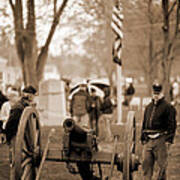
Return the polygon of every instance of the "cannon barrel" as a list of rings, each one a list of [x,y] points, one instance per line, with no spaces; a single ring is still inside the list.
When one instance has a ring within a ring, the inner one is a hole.
[[[87,136],[87,131],[82,128],[78,125],[77,125],[73,119],[69,118],[65,120],[63,124],[63,125],[65,132],[70,133],[70,137],[71,141],[78,142],[78,143],[82,143],[86,142]]]

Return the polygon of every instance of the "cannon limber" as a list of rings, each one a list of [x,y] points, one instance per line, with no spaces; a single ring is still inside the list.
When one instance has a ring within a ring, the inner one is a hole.
[[[122,152],[117,152],[118,137],[116,134],[114,140],[114,144],[112,152],[102,151],[98,150],[98,146],[97,139],[93,131],[81,128],[70,118],[65,120],[63,124],[64,130],[62,144],[56,149],[49,147],[50,136],[54,133],[51,131],[48,136],[48,140],[44,148],[42,150],[41,137],[41,129],[39,120],[39,116],[37,110],[33,107],[27,107],[24,111],[21,117],[18,129],[16,141],[15,146],[15,157],[14,170],[15,168],[14,179],[17,180],[21,180],[40,179],[41,172],[45,161],[63,162],[68,163],[84,162],[88,162],[92,164],[98,164],[98,167],[101,168],[101,164],[110,164],[109,172],[109,176],[105,179],[110,179],[113,175],[113,170],[116,165],[118,171],[122,172],[123,180],[133,180],[133,172],[138,170],[139,162],[138,158],[135,154],[135,150],[136,142],[135,138],[136,134],[136,128],[134,112],[132,111],[128,112],[127,121],[125,125],[124,140],[124,147]],[[101,173],[103,171],[98,171]]]

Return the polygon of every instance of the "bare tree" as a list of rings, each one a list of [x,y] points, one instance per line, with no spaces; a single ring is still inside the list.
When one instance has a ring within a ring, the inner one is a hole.
[[[169,94],[170,86],[170,78],[172,63],[174,59],[174,54],[175,46],[177,39],[177,38],[179,31],[180,13],[180,0],[176,0],[172,3],[171,7],[168,0],[162,0],[163,21],[163,25],[162,30],[163,28],[163,33],[164,41],[163,48],[162,63],[161,61],[162,67],[162,72],[163,70],[162,76],[163,83],[164,85],[165,95],[169,101],[170,98]],[[173,29],[170,25],[170,17],[176,6],[176,16],[174,32],[173,35],[172,33]],[[172,36],[170,35],[172,34]]]
[[[48,49],[52,39],[54,33],[59,22],[59,19],[68,1],[69,0],[63,0],[63,1],[61,5],[57,10],[57,2],[58,1],[54,0],[54,15],[52,24],[44,46],[41,49],[39,53],[37,49],[36,30],[36,26],[35,5],[35,0],[27,0],[27,22],[25,27],[24,23],[25,21],[23,18],[23,1],[21,0],[16,0],[13,4],[13,0],[9,0],[10,5],[13,13],[14,20],[15,40],[18,57],[20,61],[22,70],[23,77],[25,85],[32,85],[38,88],[38,84],[42,77],[48,53]]]

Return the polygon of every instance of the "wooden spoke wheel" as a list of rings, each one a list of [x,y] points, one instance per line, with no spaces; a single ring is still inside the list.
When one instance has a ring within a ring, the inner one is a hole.
[[[39,117],[38,113],[35,108],[31,107],[26,107],[23,112],[19,123],[18,130],[16,138],[15,146],[14,165],[14,171],[15,169],[14,178],[16,180],[30,180],[35,179],[38,168],[40,163],[41,155],[41,149],[40,130],[40,126]]]
[[[134,153],[135,153],[135,148],[136,126],[135,117],[135,113],[134,111],[130,111],[128,112],[127,121],[125,127],[125,135],[124,150],[123,167],[123,180],[131,180],[133,179],[131,170],[130,166],[131,162],[131,154]]]

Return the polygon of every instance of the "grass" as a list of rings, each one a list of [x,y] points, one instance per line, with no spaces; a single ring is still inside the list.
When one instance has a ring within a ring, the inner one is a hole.
[[[41,179],[44,180],[80,180],[80,179],[79,175],[73,175],[69,173],[66,167],[66,163],[61,163],[45,161],[42,172],[42,176]],[[47,137],[51,129],[53,128],[56,130],[51,138],[49,146],[54,147],[61,146],[62,142],[62,136],[63,132],[62,127],[42,127],[42,143],[44,147],[47,141]],[[9,174],[8,159],[8,149],[7,145],[4,145],[0,147],[0,155],[1,153],[0,162],[0,180],[4,180],[8,179]],[[108,175],[109,173],[110,165],[102,165],[103,169],[102,167],[104,177]],[[119,180],[121,175],[121,173],[116,170],[114,170],[114,176],[112,180]],[[112,151],[113,144],[112,143],[107,145],[103,143],[103,148],[107,149],[107,151]],[[122,142],[123,136],[122,137],[123,131],[123,127],[118,126],[120,134],[121,134],[120,139],[121,142]],[[118,150],[118,152],[123,152],[121,143],[119,143]],[[98,170],[95,164],[94,166],[94,171],[96,172],[94,173],[98,175]]]
[[[46,180],[81,180],[80,179],[79,175],[74,175],[70,174],[66,168],[66,164],[64,163],[59,163],[46,161],[43,167],[41,180]],[[52,147],[61,147],[62,142],[62,138],[63,132],[62,127],[47,127],[43,126],[45,127],[42,127],[42,144],[45,146],[49,132],[52,128],[56,129],[51,139],[49,146]],[[8,180],[9,173],[8,158],[8,146],[6,145],[0,145],[0,180]],[[136,139],[137,139],[136,153],[141,159],[142,150],[142,146],[139,141],[141,120],[141,112],[140,112],[136,114],[137,120],[137,135]],[[113,129],[117,129],[114,131],[118,131],[120,136],[119,139],[118,153],[124,152],[123,151],[123,143],[125,143],[124,138],[124,126],[113,126]],[[121,179],[121,173],[116,170],[116,168],[114,168],[115,170],[114,171],[112,180],[117,180]],[[103,165],[103,173],[104,177],[108,175],[109,173],[110,166],[108,165]],[[113,144],[108,144],[108,145],[104,143],[102,148],[106,148],[108,151],[112,151]],[[141,170],[137,173],[135,173],[136,178],[133,180],[139,180],[143,178],[140,178],[142,172]],[[98,174],[96,166],[94,166],[94,170],[96,174]]]

